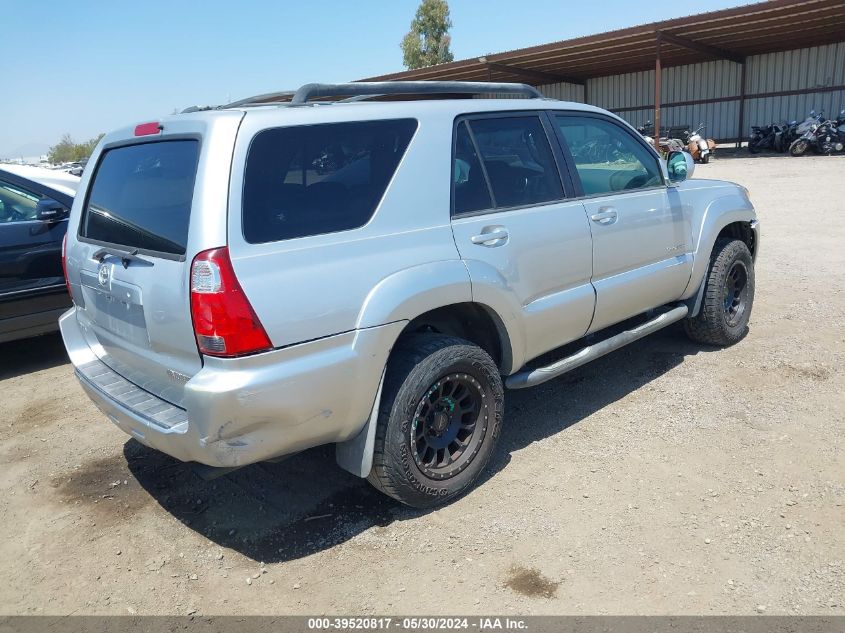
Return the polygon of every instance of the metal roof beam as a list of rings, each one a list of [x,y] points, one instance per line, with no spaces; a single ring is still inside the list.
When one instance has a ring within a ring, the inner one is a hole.
[[[661,31],[657,31],[657,39],[664,42],[722,59],[727,59],[736,63],[741,64],[745,62],[745,56],[720,48]]]
[[[584,86],[585,80],[564,75],[537,70],[523,68],[501,63],[486,61],[484,57],[478,60],[491,70],[492,70],[551,83],[565,82]]]

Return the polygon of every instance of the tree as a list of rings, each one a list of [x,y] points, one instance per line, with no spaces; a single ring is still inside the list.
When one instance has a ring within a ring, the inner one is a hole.
[[[400,45],[403,52],[403,61],[406,68],[415,69],[453,61],[453,56],[450,50],[451,37],[448,32],[452,25],[448,4],[446,0],[422,0],[411,23],[409,32],[405,35]]]
[[[70,135],[66,133],[62,137],[59,143],[48,150],[48,160],[52,163],[76,162],[89,157],[104,134],[101,134],[94,138],[82,143],[75,143]]]

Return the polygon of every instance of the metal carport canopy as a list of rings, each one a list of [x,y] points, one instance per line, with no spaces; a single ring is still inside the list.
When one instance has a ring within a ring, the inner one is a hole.
[[[772,0],[743,6],[658,22],[506,52],[488,54],[475,58],[368,78],[364,81],[403,80],[447,80],[521,82],[537,85],[558,82],[584,83],[589,78],[653,69],[655,65],[658,35],[662,32],[661,67],[677,66],[724,58],[739,62],[747,56],[836,42],[845,39],[845,0]]]

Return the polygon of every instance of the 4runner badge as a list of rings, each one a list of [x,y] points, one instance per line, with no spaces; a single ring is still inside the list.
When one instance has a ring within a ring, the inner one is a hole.
[[[107,264],[104,263],[99,266],[98,272],[98,280],[100,285],[106,287],[109,281],[109,269]]]

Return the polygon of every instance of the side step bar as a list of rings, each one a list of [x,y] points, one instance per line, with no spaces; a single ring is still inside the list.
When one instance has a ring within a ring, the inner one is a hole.
[[[689,309],[687,305],[681,304],[630,330],[624,331],[607,339],[586,347],[575,353],[545,367],[521,371],[506,378],[505,383],[506,387],[512,389],[519,389],[534,386],[550,380],[637,340],[682,319],[687,316]]]

